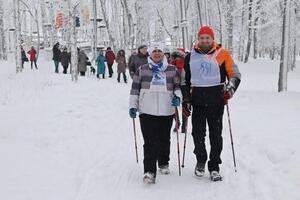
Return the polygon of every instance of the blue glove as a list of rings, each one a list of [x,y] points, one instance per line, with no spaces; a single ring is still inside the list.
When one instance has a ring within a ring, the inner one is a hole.
[[[129,110],[129,114],[131,118],[136,118],[137,114],[137,109],[135,108],[130,108]]]
[[[172,106],[176,107],[180,106],[180,101],[181,103],[180,97],[179,97],[175,95],[172,100]]]

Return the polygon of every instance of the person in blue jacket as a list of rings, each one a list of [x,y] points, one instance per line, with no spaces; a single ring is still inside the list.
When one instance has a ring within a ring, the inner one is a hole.
[[[104,80],[105,76],[105,67],[106,67],[105,65],[106,59],[103,54],[103,52],[101,49],[99,52],[99,55],[96,60],[97,66],[97,78],[101,78],[98,76],[102,74],[102,77]]]

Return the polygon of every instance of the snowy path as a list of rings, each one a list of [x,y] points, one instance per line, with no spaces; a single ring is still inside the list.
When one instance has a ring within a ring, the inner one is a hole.
[[[16,75],[12,63],[0,62],[0,69],[0,199],[11,200],[83,200],[106,199],[199,199],[212,200],[216,199],[299,200],[300,195],[297,190],[300,186],[300,175],[298,171],[300,164],[299,140],[300,90],[300,66],[290,75],[289,92],[278,94],[276,90],[278,73],[278,62],[260,59],[240,66],[242,74],[242,84],[234,99],[230,102],[230,107],[237,160],[238,173],[234,173],[226,112],[224,116],[224,150],[222,155],[223,163],[221,167],[224,181],[216,183],[209,182],[208,175],[200,181],[193,175],[194,161],[192,137],[188,136],[185,167],[182,171],[182,176],[178,177],[176,138],[172,132],[171,167],[171,176],[157,176],[157,185],[145,186],[142,182],[142,140],[138,122],[137,126],[140,164],[135,164],[132,124],[127,111],[130,84],[118,84],[115,79],[96,80],[93,76],[81,78],[77,84],[72,83],[69,75],[53,74],[52,62],[40,62],[40,71],[25,69],[23,73]],[[184,138],[182,134],[180,140],[182,145]]]

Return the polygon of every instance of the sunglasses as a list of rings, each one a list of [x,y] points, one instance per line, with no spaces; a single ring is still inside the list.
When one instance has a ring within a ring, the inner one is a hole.
[[[152,53],[162,53],[162,51],[160,50],[153,50]]]

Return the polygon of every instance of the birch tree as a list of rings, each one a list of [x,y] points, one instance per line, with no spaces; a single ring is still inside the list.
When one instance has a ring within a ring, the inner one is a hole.
[[[244,63],[247,63],[249,58],[251,47],[252,41],[252,37],[253,15],[252,11],[253,9],[253,0],[249,0],[248,7],[248,34],[246,50],[245,55]]]
[[[233,9],[234,3],[233,1],[235,0],[227,0],[227,7],[228,5],[227,14],[227,28],[228,26],[227,30],[228,38],[228,43],[227,47],[230,52],[233,53]]]
[[[14,7],[14,21],[15,29],[14,33],[15,39],[15,56],[16,68],[16,72],[18,73],[22,71],[21,51],[21,33],[20,26],[21,28],[20,11],[20,2],[19,0],[15,0],[13,1]]]
[[[3,1],[1,0],[0,1],[0,36],[1,34],[0,43],[0,60],[6,60],[7,58],[6,46],[5,33],[4,22],[3,17],[4,19]]]
[[[71,45],[70,44],[71,50],[71,71],[72,81],[77,82],[78,80],[78,59],[77,44],[77,40],[76,21],[76,9],[78,5],[79,7],[79,3],[77,3],[74,7],[70,0],[67,1],[69,17],[68,24],[68,29],[70,37],[69,41]]]
[[[103,17],[106,27],[107,32],[109,37],[109,41],[112,46],[115,51],[117,48],[115,44],[115,38],[113,34],[112,28],[111,28],[107,13],[106,8],[106,0],[99,0],[101,7],[101,9]]]
[[[238,59],[239,61],[243,61],[244,59],[244,49],[245,41],[244,43],[245,37],[245,20],[246,22],[245,17],[246,13],[245,11],[247,3],[247,0],[243,0],[242,8],[241,21],[241,27],[239,40],[238,53]]]
[[[283,5],[283,10],[282,29],[282,39],[280,62],[280,67],[278,85],[278,92],[286,91],[287,89],[287,82],[288,68],[287,63],[288,65],[288,34],[289,36],[288,29],[289,31],[288,27],[290,11],[289,6],[290,8],[290,0],[284,0]]]
[[[253,34],[253,58],[256,59],[258,55],[258,29],[260,16],[261,8],[261,1],[263,0],[256,0],[255,7],[254,23]]]

